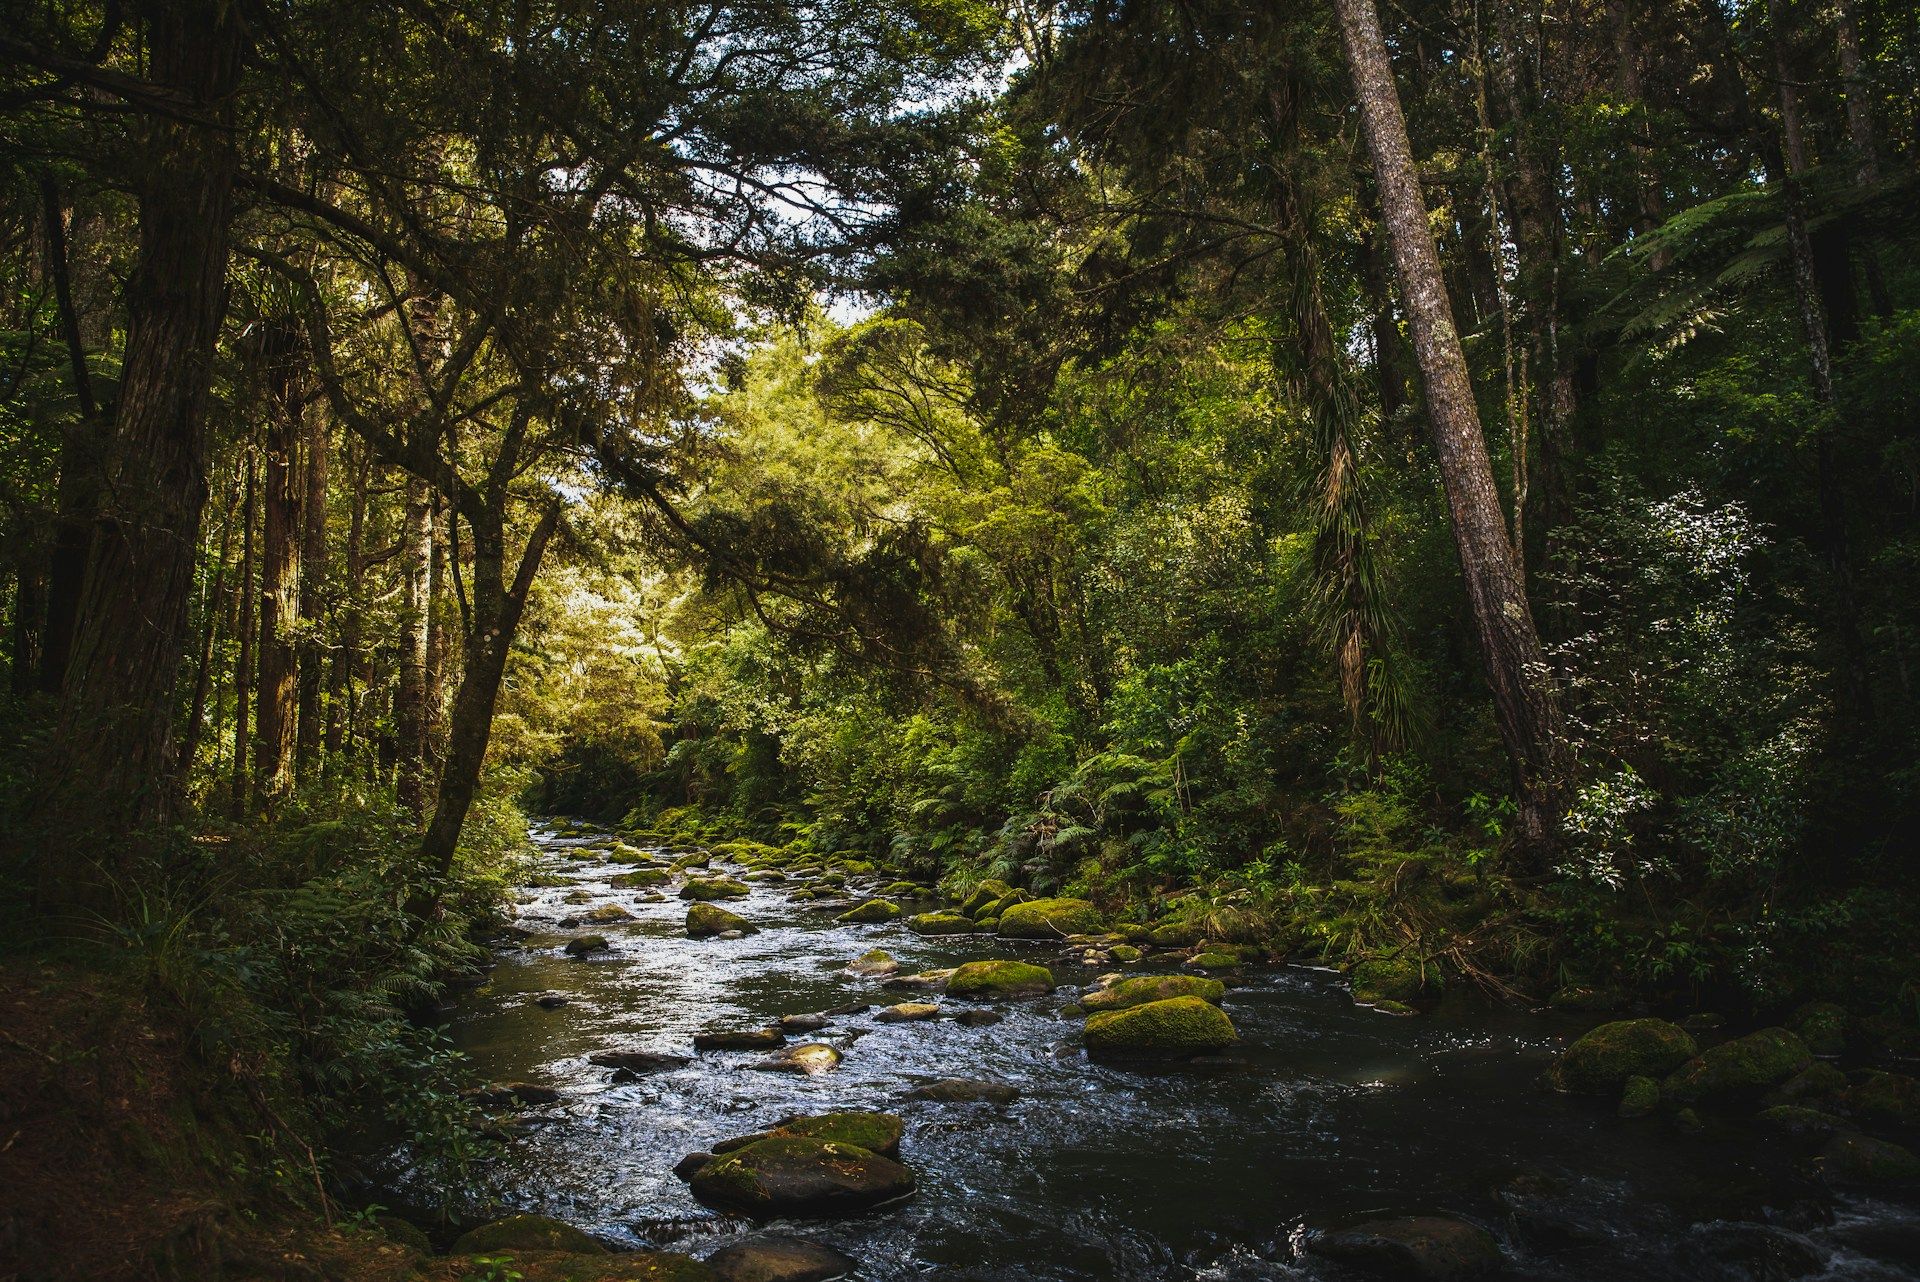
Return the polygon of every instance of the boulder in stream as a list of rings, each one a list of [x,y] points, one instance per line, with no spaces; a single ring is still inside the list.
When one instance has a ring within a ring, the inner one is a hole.
[[[1905,1074],[1873,1070],[1864,1079],[1842,1092],[1841,1102],[1852,1114],[1871,1122],[1912,1129],[1920,1129],[1920,1080]]]
[[[954,970],[946,985],[946,992],[952,996],[977,1000],[1003,999],[1040,996],[1052,991],[1055,986],[1052,973],[1044,967],[1023,962],[1004,960],[982,960],[965,963]]]
[[[683,899],[703,901],[744,897],[751,893],[750,888],[742,882],[724,877],[689,879],[679,892],[679,897]]]
[[[854,908],[838,915],[834,920],[847,924],[874,924],[890,921],[899,916],[901,912],[900,908],[890,901],[882,899],[868,899]]]
[[[593,1053],[588,1058],[588,1062],[596,1066],[637,1074],[664,1071],[685,1067],[692,1061],[686,1056],[638,1050],[613,1050]]]
[[[966,1027],[985,1027],[1000,1023],[1005,1017],[1000,1011],[977,1008],[959,1011],[952,1016],[952,1021]]]
[[[1196,997],[1216,1005],[1223,1001],[1226,988],[1220,980],[1184,974],[1169,974],[1122,979],[1083,995],[1080,1005],[1087,1011],[1115,1010],[1182,996]]]
[[[1369,1221],[1310,1239],[1308,1250],[1375,1277],[1426,1282],[1479,1276],[1499,1270],[1504,1260],[1498,1243],[1490,1233],[1470,1223],[1446,1217],[1420,1216]]]
[[[1032,899],[1007,907],[999,918],[998,934],[1010,938],[1039,939],[1060,939],[1072,935],[1093,933],[1101,928],[1103,919],[1097,908],[1087,900],[1068,898]]]
[[[757,933],[757,928],[744,918],[712,903],[698,902],[689,907],[686,919],[686,931],[689,938],[710,938],[733,932],[743,935]]]
[[[809,1043],[788,1049],[748,1066],[758,1071],[783,1072],[812,1076],[832,1071],[840,1065],[843,1057],[839,1051],[823,1043]]]
[[[464,1233],[453,1244],[454,1254],[484,1253],[502,1250],[559,1251],[577,1254],[606,1254],[606,1247],[584,1232],[558,1219],[534,1213],[519,1213],[496,1220]]]
[[[1236,1044],[1239,1038],[1229,1018],[1221,1009],[1198,997],[1183,996],[1092,1014],[1085,1027],[1085,1045],[1088,1053],[1096,1056],[1177,1058],[1216,1053]]]
[[[908,1092],[908,1099],[947,1103],[986,1103],[1002,1106],[1012,1103],[1019,1095],[1018,1089],[1001,1083],[953,1078],[948,1078],[925,1083]]]
[[[588,924],[603,925],[631,921],[634,917],[628,910],[618,904],[605,904],[594,908],[583,914],[581,920]]]
[[[776,1027],[753,1029],[717,1030],[695,1034],[692,1040],[696,1050],[757,1050],[772,1049],[783,1045],[786,1039],[784,1033]]]
[[[562,951],[569,956],[583,958],[597,953],[611,951],[611,945],[604,935],[590,934],[578,937],[568,942]]]
[[[748,1238],[720,1249],[706,1257],[705,1263],[719,1282],[825,1282],[850,1275],[858,1266],[854,1259],[827,1245],[784,1235],[768,1235]]]
[[[884,1008],[874,1016],[877,1023],[888,1023],[915,1022],[937,1018],[940,1013],[940,1007],[933,1003],[917,1002],[905,1002]]]
[[[1832,1137],[1820,1153],[1817,1164],[1822,1174],[1831,1181],[1842,1184],[1878,1184],[1920,1181],[1920,1158],[1902,1145],[1857,1134],[1842,1133]]]
[[[933,912],[909,917],[905,924],[916,934],[928,937],[976,933],[979,929],[972,920],[959,914],[947,912]]]
[[[1424,996],[1437,996],[1444,990],[1444,979],[1436,963],[1404,954],[1364,959],[1355,964],[1350,973],[1350,987],[1355,1002],[1368,1005],[1388,1001],[1409,1004]]]
[[[1766,1028],[1713,1047],[1689,1059],[1668,1075],[1662,1086],[1664,1096],[1684,1105],[1710,1100],[1756,1096],[1795,1077],[1811,1065],[1814,1056],[1795,1034],[1783,1028]]]
[[[800,1138],[848,1144],[890,1157],[897,1157],[905,1128],[904,1120],[895,1114],[866,1111],[839,1111],[820,1115],[802,1115],[788,1118],[769,1133],[769,1138]]]
[[[662,868],[642,868],[614,875],[609,882],[612,887],[624,889],[649,888],[665,884],[672,879],[670,873]]]
[[[1013,893],[1013,888],[1004,881],[988,878],[979,883],[973,891],[959,903],[958,910],[961,915],[971,918],[981,915],[985,909]]]
[[[816,1032],[827,1027],[831,1022],[830,1017],[823,1013],[782,1014],[778,1022],[782,1030],[789,1033],[805,1033]]]
[[[854,1214],[910,1196],[916,1189],[915,1177],[905,1166],[864,1148],[836,1142],[803,1138],[767,1138],[716,1158],[694,1173],[689,1184],[695,1196],[712,1205],[758,1217],[783,1216],[824,1216]]]
[[[857,976],[884,976],[896,973],[900,968],[900,963],[884,950],[872,949],[844,967],[848,973]]]
[[[1548,1082],[1559,1091],[1586,1094],[1611,1094],[1621,1090],[1629,1076],[1661,1077],[1699,1053],[1692,1036],[1667,1020],[1648,1018],[1603,1023],[1573,1042],[1548,1071]]]

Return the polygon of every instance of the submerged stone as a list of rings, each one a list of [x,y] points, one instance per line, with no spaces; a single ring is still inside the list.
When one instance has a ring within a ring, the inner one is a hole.
[[[679,892],[679,898],[702,901],[744,897],[751,893],[750,886],[727,877],[689,880]]]
[[[837,1142],[803,1138],[768,1138],[714,1159],[694,1173],[689,1184],[697,1197],[713,1205],[759,1217],[779,1215],[814,1216],[853,1214],[912,1195],[917,1185],[911,1172],[899,1163],[863,1148]]]
[[[1557,1090],[1588,1094],[1609,1094],[1621,1089],[1630,1076],[1659,1078],[1698,1053],[1693,1037],[1666,1020],[1647,1018],[1612,1022],[1600,1025],[1573,1042],[1549,1070],[1548,1079]]]
[[[1891,1183],[1920,1180],[1920,1158],[1902,1145],[1857,1134],[1839,1134],[1830,1139],[1819,1155],[1818,1165],[1823,1175],[1838,1183],[1868,1184]]]
[[[1003,1106],[1011,1103],[1020,1093],[1017,1088],[1000,1083],[952,1078],[925,1083],[908,1092],[907,1098],[926,1101],[954,1103],[987,1103]]]
[[[1309,1240],[1309,1250],[1378,1278],[1440,1280],[1480,1276],[1500,1269],[1504,1261],[1498,1243],[1489,1232],[1465,1221],[1435,1216],[1419,1216],[1366,1222]]]
[[[636,1050],[614,1050],[593,1053],[588,1058],[590,1063],[596,1066],[636,1073],[665,1071],[687,1066],[691,1061],[688,1057],[670,1054]]]
[[[838,1050],[822,1043],[810,1043],[785,1050],[778,1054],[748,1066],[759,1071],[784,1072],[812,1076],[827,1073],[838,1067],[844,1058]]]
[[[884,950],[874,948],[848,964],[846,969],[849,974],[860,976],[882,976],[894,974],[900,969],[900,963]]]
[[[587,957],[595,953],[611,951],[611,945],[604,935],[593,934],[578,937],[568,942],[563,950],[567,955],[579,958]]]
[[[1087,1021],[1084,1041],[1089,1054],[1113,1056],[1191,1056],[1214,1053],[1234,1045],[1239,1039],[1226,1013],[1200,997],[1184,996],[1093,1014]]]
[[[761,1028],[738,1030],[718,1030],[696,1034],[693,1038],[693,1044],[697,1050],[746,1050],[769,1049],[781,1046],[785,1041],[785,1034],[776,1028]]]
[[[719,1282],[826,1282],[850,1275],[858,1266],[856,1261],[830,1246],[793,1237],[772,1235],[746,1239],[723,1248],[706,1257],[705,1263]]]

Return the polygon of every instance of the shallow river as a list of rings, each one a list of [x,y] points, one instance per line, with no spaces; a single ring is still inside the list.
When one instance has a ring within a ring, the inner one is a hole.
[[[705,1253],[754,1227],[699,1205],[670,1170],[680,1157],[795,1114],[850,1108],[896,1111],[908,1120],[902,1156],[920,1178],[917,1198],[859,1219],[783,1227],[837,1246],[862,1262],[861,1278],[987,1280],[1331,1279],[1345,1275],[1302,1250],[1311,1232],[1380,1214],[1444,1213],[1475,1220],[1502,1239],[1514,1276],[1545,1279],[1920,1278],[1920,1205],[1910,1198],[1837,1197],[1795,1174],[1795,1155],[1744,1132],[1684,1136],[1659,1119],[1622,1123],[1606,1102],[1558,1097],[1534,1085],[1552,1051],[1596,1020],[1481,1009],[1398,1019],[1354,1006],[1339,975],[1302,967],[1248,968],[1224,1003],[1244,1040],[1241,1071],[1141,1071],[1089,1062],[1078,1046],[1080,1022],[1058,1013],[1094,975],[1049,947],[1010,945],[990,938],[922,939],[896,925],[841,926],[831,916],[846,905],[796,903],[776,884],[728,904],[762,930],[736,941],[686,939],[684,901],[640,902],[647,892],[608,887],[619,866],[574,850],[584,839],[537,832],[545,868],[574,884],[525,892],[519,922],[532,936],[504,950],[485,983],[457,998],[449,1028],[482,1077],[556,1085],[562,1102],[532,1111],[487,1177],[501,1202],[558,1216],[613,1242]],[[621,1048],[688,1054],[696,1031],[766,1025],[781,1015],[926,998],[844,974],[844,963],[875,946],[895,954],[906,973],[981,957],[1018,956],[1050,965],[1063,988],[1048,998],[1002,1003],[1003,1023],[973,1028],[948,1020],[887,1025],[853,1014],[810,1036],[845,1052],[839,1070],[812,1078],[749,1070],[761,1052],[699,1053],[690,1066],[615,1086],[588,1055]],[[635,921],[601,928],[614,950],[585,961],[564,956],[561,918],[607,902],[628,907]],[[941,1077],[990,1078],[1021,1090],[1011,1107],[904,1101],[912,1086]],[[545,1010],[532,996],[565,993],[568,1004]]]

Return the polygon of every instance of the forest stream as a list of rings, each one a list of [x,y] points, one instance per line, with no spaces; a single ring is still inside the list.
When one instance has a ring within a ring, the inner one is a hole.
[[[446,1013],[451,1036],[485,1080],[544,1083],[559,1099],[511,1114],[504,1152],[486,1168],[485,1192],[504,1205],[561,1218],[612,1244],[704,1254],[769,1227],[703,1207],[673,1170],[681,1158],[796,1115],[859,1108],[903,1115],[901,1158],[917,1175],[916,1196],[851,1219],[778,1222],[772,1227],[839,1248],[871,1279],[1330,1279],[1351,1276],[1310,1249],[1321,1232],[1385,1215],[1440,1215],[1474,1222],[1497,1235],[1511,1275],[1544,1279],[1899,1279],[1920,1276],[1920,1204],[1830,1192],[1804,1175],[1792,1147],[1732,1128],[1685,1135],[1661,1117],[1622,1122],[1609,1102],[1555,1095],[1538,1084],[1550,1056],[1597,1017],[1531,1013],[1460,1000],[1422,1017],[1396,1018],[1356,1005],[1338,973],[1304,966],[1251,967],[1231,978],[1225,1003],[1243,1044],[1212,1066],[1148,1069],[1089,1061],[1069,1006],[1097,973],[1057,947],[975,937],[921,938],[898,924],[837,924],[859,893],[805,903],[769,879],[730,905],[760,928],[742,939],[689,939],[672,884],[648,892],[611,884],[624,870],[586,831],[540,827],[539,885],[520,894],[518,928],[483,983],[460,994]],[[766,1050],[693,1051],[693,1035],[864,1004],[786,1043],[824,1042],[845,1056],[837,1069],[815,1075],[755,1070]],[[900,975],[1009,955],[1048,965],[1060,987],[1048,996],[978,1005],[900,987]],[[915,1087],[957,1077],[1016,1088],[1010,1105],[909,1099]],[[624,1049],[687,1057],[659,1071],[619,1075],[588,1057]],[[878,947],[901,963],[894,978],[849,975],[846,963]],[[940,1003],[938,1019],[879,1023],[880,1009],[905,1000]],[[570,928],[560,922],[607,903],[625,908],[631,921]],[[389,1155],[389,1202],[409,1203],[404,1150]],[[581,959],[563,949],[586,932],[604,933],[611,948]],[[1004,1017],[990,1024],[952,1018],[985,1008]],[[1133,970],[1165,971],[1151,955]]]

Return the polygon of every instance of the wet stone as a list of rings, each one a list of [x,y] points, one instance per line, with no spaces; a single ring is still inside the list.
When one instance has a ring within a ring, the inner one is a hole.
[[[830,1246],[793,1237],[770,1235],[750,1238],[723,1248],[706,1257],[705,1263],[720,1282],[825,1282],[850,1275],[858,1266],[856,1261]]]
[[[717,1030],[696,1034],[692,1040],[696,1050],[756,1050],[776,1048],[785,1042],[785,1034],[776,1028]]]

